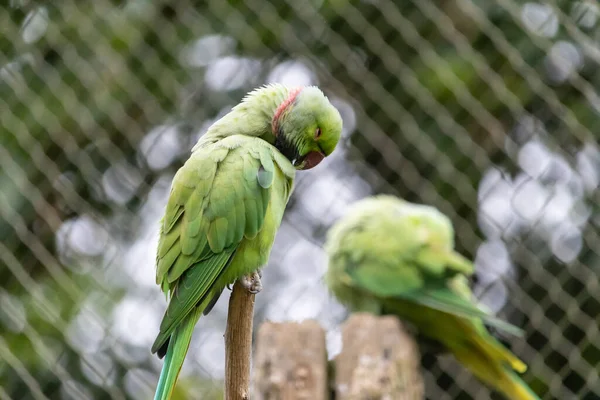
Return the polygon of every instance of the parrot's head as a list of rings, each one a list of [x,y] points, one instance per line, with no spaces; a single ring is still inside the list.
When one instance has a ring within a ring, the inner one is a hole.
[[[324,94],[316,87],[311,87],[292,88],[287,99],[280,104],[273,117],[272,127],[275,138],[275,147],[290,160],[296,169],[304,170],[313,168],[333,152],[340,138],[342,130],[342,119],[337,109],[332,105]]]

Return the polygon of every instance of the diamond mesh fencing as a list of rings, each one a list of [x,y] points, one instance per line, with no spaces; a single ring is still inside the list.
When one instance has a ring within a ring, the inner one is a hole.
[[[432,0],[322,0],[267,2],[262,0],[45,2],[32,0],[8,0],[0,16],[0,399],[151,399],[162,362],[149,352],[167,303],[153,280],[158,228],[175,171],[183,164],[196,140],[251,89],[269,82],[319,85],[343,115],[344,133],[337,151],[315,170],[297,173],[296,186],[263,277],[264,291],[257,295],[255,327],[263,320],[282,321],[315,318],[326,328],[330,355],[341,349],[339,325],[348,314],[328,293],[321,280],[327,264],[322,246],[326,231],[352,202],[375,193],[393,193],[410,201],[435,205],[455,223],[457,250],[476,261],[475,295],[501,317],[524,329],[525,338],[499,337],[530,366],[523,378],[544,399],[600,399],[600,284],[600,150],[597,143],[600,126],[600,23],[600,7],[596,1]],[[221,399],[224,370],[223,336],[229,292],[225,292],[213,311],[198,324],[174,398]],[[495,396],[450,357],[422,354],[427,399],[487,399]]]

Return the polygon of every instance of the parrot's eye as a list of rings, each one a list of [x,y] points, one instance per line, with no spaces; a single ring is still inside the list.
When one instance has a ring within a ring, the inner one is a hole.
[[[314,135],[315,139],[319,139],[322,133],[321,128],[317,128]]]

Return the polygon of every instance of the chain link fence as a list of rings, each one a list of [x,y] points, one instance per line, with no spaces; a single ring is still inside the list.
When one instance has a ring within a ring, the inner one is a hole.
[[[153,280],[158,228],[173,176],[206,128],[252,89],[268,82],[319,85],[339,109],[345,122],[339,150],[318,168],[301,173],[263,278],[265,289],[257,297],[256,322],[316,318],[327,329],[330,354],[340,350],[339,325],[348,313],[329,296],[321,280],[327,264],[322,246],[326,230],[351,202],[382,191],[440,208],[455,224],[458,250],[477,261],[476,295],[499,315],[525,330],[525,339],[501,337],[530,367],[524,378],[543,399],[600,399],[600,306],[599,119],[600,9],[597,1],[423,0],[192,1],[98,0],[93,2],[8,0],[0,14],[0,298],[0,399],[150,399],[162,364],[149,350],[167,303]],[[223,339],[228,293],[224,294],[212,313],[199,322],[178,386],[176,398],[220,399],[224,365]],[[448,357],[423,354],[428,399],[489,399],[490,391]]]

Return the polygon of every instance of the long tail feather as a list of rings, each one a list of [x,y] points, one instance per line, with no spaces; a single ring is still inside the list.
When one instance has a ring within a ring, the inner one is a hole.
[[[507,399],[516,400],[540,400],[538,396],[528,387],[526,383],[519,378],[515,371],[522,373],[527,369],[526,365],[495,339],[491,335],[485,334],[477,334],[471,337],[473,347],[465,348],[454,348],[453,352],[458,360],[465,366],[471,370],[476,376],[496,389],[505,395]]]
[[[502,365],[504,365],[520,373],[524,373],[527,369],[526,364],[522,361],[493,337],[483,330],[482,333],[473,338],[479,348],[483,350],[487,357]]]
[[[506,372],[511,382],[502,391],[512,399],[525,400],[541,400],[518,375],[512,371],[507,369]]]
[[[169,341],[168,348],[164,361],[159,380],[156,390],[154,400],[169,400],[171,396],[188,350],[194,328],[202,312],[202,308],[198,307],[187,316],[180,326],[176,328]]]

